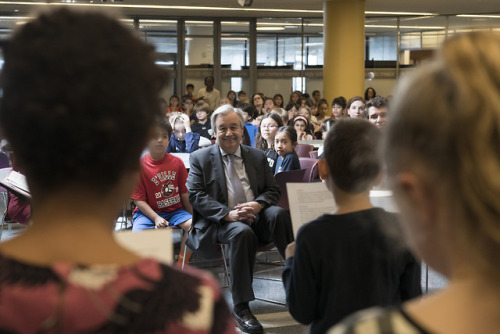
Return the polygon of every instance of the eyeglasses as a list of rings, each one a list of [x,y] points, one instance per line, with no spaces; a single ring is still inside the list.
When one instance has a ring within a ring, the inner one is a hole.
[[[261,128],[268,129],[273,129],[278,127],[275,125],[261,125]]]

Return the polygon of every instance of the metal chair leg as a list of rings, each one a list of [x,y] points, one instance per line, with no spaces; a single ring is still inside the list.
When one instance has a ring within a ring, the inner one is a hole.
[[[223,260],[224,267],[225,271],[225,276],[227,281],[227,285],[232,291],[231,283],[230,283],[228,267],[226,257],[226,253],[225,248],[228,247],[226,244],[221,244],[221,249]]]

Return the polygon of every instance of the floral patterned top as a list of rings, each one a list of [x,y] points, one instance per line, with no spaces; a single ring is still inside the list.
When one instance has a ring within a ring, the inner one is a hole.
[[[197,333],[235,333],[236,331],[227,306],[215,280],[207,273],[188,268],[183,271],[160,263],[152,259],[142,259],[130,266],[93,266],[89,267],[63,263],[58,263],[48,267],[27,264],[0,254],[0,333]]]

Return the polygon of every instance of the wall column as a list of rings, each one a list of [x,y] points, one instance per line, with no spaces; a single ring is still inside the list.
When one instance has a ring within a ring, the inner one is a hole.
[[[323,79],[323,95],[330,104],[335,97],[340,96],[344,96],[347,100],[355,95],[363,96],[364,92],[365,62],[364,50],[365,44],[365,31],[364,27],[365,21],[365,0],[324,0],[324,56]]]

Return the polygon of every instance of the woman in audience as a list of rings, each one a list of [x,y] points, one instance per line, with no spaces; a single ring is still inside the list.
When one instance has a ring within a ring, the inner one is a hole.
[[[389,179],[396,201],[400,208],[406,234],[410,246],[427,264],[448,278],[448,287],[420,301],[408,302],[399,307],[366,311],[352,317],[330,333],[451,333],[455,334],[474,333],[498,333],[500,325],[500,191],[498,176],[500,172],[500,158],[498,146],[500,137],[500,36],[494,32],[477,31],[454,36],[447,40],[431,62],[418,68],[411,77],[400,83],[391,106],[390,120],[386,130],[385,151]]]
[[[285,109],[288,110],[290,109],[292,105],[299,105],[300,107],[302,94],[298,91],[295,91],[291,93],[289,101]]]
[[[252,103],[255,108],[257,111],[257,115],[261,115],[263,114],[264,96],[262,93],[254,93],[252,97]]]
[[[137,34],[116,20],[95,12],[59,9],[43,14],[21,26],[3,48],[4,63],[1,76],[2,102],[0,109],[1,132],[9,141],[26,176],[32,197],[32,226],[16,238],[0,243],[0,332],[5,333],[234,333],[235,328],[217,283],[207,274],[193,270],[181,271],[150,258],[144,259],[124,248],[115,239],[113,229],[114,220],[135,187],[139,171],[140,155],[151,134],[154,120],[161,116],[157,95],[167,78],[164,72],[156,66],[154,48],[144,43]]]
[[[284,108],[283,103],[283,96],[280,94],[275,94],[273,98],[276,108]]]
[[[256,139],[256,148],[263,150],[267,158],[270,167],[274,170],[276,162],[278,155],[274,149],[274,141],[276,133],[283,124],[281,117],[277,113],[272,112],[263,116]]]
[[[318,103],[318,105],[313,114],[316,118],[317,125],[319,125],[319,126],[328,118],[330,118],[326,116],[326,114],[329,108],[327,100],[323,99],[321,99]]]
[[[370,87],[368,87],[365,92],[364,97],[365,101],[368,101],[373,98],[377,96],[375,91],[374,88]]]
[[[349,117],[352,118],[366,118],[365,107],[365,100],[363,100],[363,98],[359,96],[355,96],[350,99],[347,104],[347,112]]]
[[[232,90],[230,90],[227,94],[227,98],[228,98],[230,103],[232,106],[236,106],[237,103],[236,98],[236,92]]]

